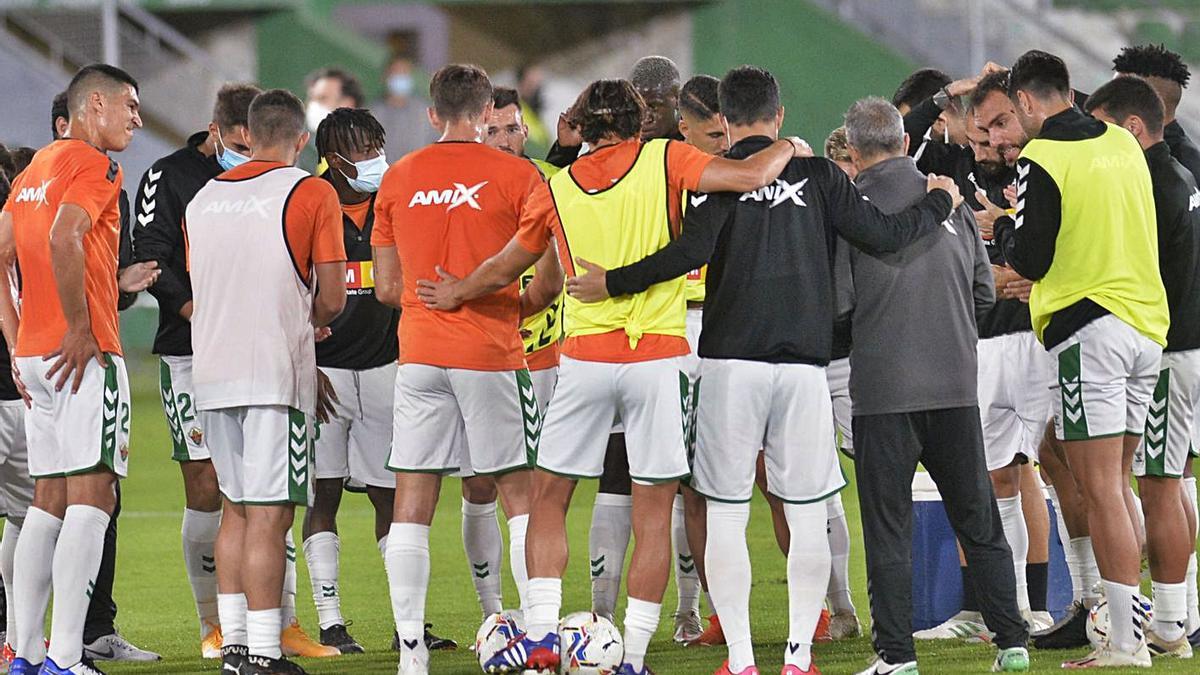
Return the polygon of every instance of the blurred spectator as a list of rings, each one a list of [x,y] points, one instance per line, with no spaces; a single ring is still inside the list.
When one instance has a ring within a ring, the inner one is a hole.
[[[365,102],[365,96],[361,85],[355,76],[344,70],[334,67],[327,67],[315,71],[306,78],[307,103],[306,120],[309,130],[314,132],[322,120],[333,110],[340,107],[361,108]]]
[[[10,151],[11,156],[14,167],[13,176],[20,174],[29,164],[36,152],[35,148],[24,146]]]
[[[548,145],[550,141],[549,133],[543,121],[543,112],[544,106],[543,87],[545,75],[541,67],[533,64],[524,64],[519,66],[516,73],[517,81],[517,89],[520,100],[522,116],[528,128],[528,139],[534,146],[543,147]]]
[[[441,134],[430,125],[427,112],[430,103],[415,90],[414,65],[411,59],[404,55],[395,55],[389,61],[384,72],[384,80],[386,91],[384,98],[371,106],[371,111],[386,131],[385,153],[389,162],[394,162],[409,152],[436,141]]]

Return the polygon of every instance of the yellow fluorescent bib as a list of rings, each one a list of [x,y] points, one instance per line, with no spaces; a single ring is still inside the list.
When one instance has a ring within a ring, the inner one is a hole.
[[[553,345],[561,340],[563,333],[563,297],[561,293],[546,310],[526,318],[521,324],[521,328],[530,334],[523,339],[526,355],[530,354]],[[547,180],[561,170],[557,167],[542,160],[530,159]],[[523,294],[535,275],[535,267],[530,267],[520,278],[520,290]]]
[[[1032,323],[1040,339],[1053,314],[1087,297],[1162,346],[1170,324],[1167,301],[1159,270],[1156,215],[1150,175],[1143,151],[1130,133],[1110,124],[1106,132],[1093,140],[1077,141],[1030,140],[1021,154],[1045,169],[1060,190],[1062,215],[1053,261],[1046,275],[1034,285],[1030,300]]]
[[[550,179],[551,190],[572,260],[582,257],[609,270],[637,262],[670,243],[667,202],[668,196],[665,155],[667,140],[652,140],[642,145],[632,168],[612,186],[591,194],[580,188],[568,171],[562,171]],[[682,337],[686,336],[684,282],[682,277],[652,286],[643,293],[588,304],[582,303],[569,296],[565,297],[566,333],[569,337],[607,333],[624,329],[634,350],[644,334],[656,334]]]

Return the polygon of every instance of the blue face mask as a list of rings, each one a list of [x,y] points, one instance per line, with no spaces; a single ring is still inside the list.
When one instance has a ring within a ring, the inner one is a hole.
[[[218,128],[217,134],[219,142],[221,146],[221,152],[217,155],[217,160],[221,167],[227,171],[247,162],[250,158],[227,147],[222,138]]]
[[[377,157],[357,162],[352,162],[338,154],[337,156],[345,161],[354,165],[357,171],[357,178],[351,177],[342,172],[352,190],[364,194],[377,192],[380,186],[382,178],[389,165],[382,149]]]
[[[413,77],[409,74],[395,74],[387,77],[387,87],[390,94],[397,97],[406,98],[411,95],[414,87]]]

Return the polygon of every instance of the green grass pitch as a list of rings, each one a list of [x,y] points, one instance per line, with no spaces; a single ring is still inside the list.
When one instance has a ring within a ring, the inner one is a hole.
[[[134,391],[130,477],[124,484],[124,512],[120,521],[118,576],[116,582],[120,630],[138,645],[161,652],[165,660],[154,664],[106,664],[107,673],[186,673],[219,672],[219,663],[200,659],[197,621],[181,559],[179,535],[183,501],[180,473],[171,459],[167,432],[156,388],[156,363],[133,357],[129,362]],[[385,573],[373,539],[371,511],[365,496],[346,494],[340,516],[343,613],[354,622],[350,631],[367,648],[367,654],[322,660],[301,660],[311,673],[395,673],[396,662],[389,648],[393,629]],[[432,576],[426,615],[437,633],[458,640],[459,651],[434,653],[431,672],[465,674],[481,672],[469,647],[481,618],[461,546],[458,483],[447,479],[432,531]],[[765,502],[755,499],[749,535],[754,574],[752,617],[759,665],[763,674],[779,672],[787,631],[787,601],[784,559],[775,545]],[[724,648],[682,648],[671,641],[675,588],[670,585],[665,596],[662,624],[651,646],[648,663],[658,674],[707,674],[719,667],[725,656]],[[595,483],[583,483],[578,491],[568,522],[572,555],[564,585],[564,612],[587,609],[590,596],[586,558],[586,540]],[[989,671],[994,651],[989,647],[942,641],[917,645],[922,673],[981,673]],[[818,666],[827,674],[854,673],[865,667],[871,651],[867,637],[815,647]],[[853,540],[851,569],[855,602],[863,619],[867,617],[866,584],[857,505],[853,482],[843,495]],[[301,563],[297,603],[303,625],[314,634],[317,627],[306,570]],[[1033,672],[1056,672],[1063,659],[1083,652],[1032,652]],[[1200,673],[1199,661],[1154,662],[1157,672]],[[505,598],[515,605],[516,591],[506,576]],[[853,465],[843,460],[849,477]]]

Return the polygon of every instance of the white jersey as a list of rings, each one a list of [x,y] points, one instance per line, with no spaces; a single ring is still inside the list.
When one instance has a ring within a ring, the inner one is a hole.
[[[308,173],[292,167],[280,167],[243,180],[213,179],[198,192],[188,206],[185,217],[194,305],[192,323],[194,399],[199,411],[248,406],[288,406],[312,415],[315,411],[316,369],[314,337],[311,319],[313,291],[297,269],[285,235],[284,208],[291,194]]]

